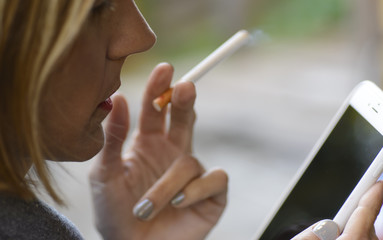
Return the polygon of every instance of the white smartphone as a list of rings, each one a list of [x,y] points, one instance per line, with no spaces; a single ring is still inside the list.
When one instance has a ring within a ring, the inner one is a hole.
[[[380,151],[383,146],[383,92],[373,83],[369,81],[363,81],[352,92],[339,110],[287,188],[267,219],[257,232],[254,239],[267,240],[286,240],[291,238],[316,222],[323,219],[333,219]],[[378,170],[370,170],[376,175]],[[382,164],[375,164],[379,169]],[[358,191],[365,192],[367,188]]]

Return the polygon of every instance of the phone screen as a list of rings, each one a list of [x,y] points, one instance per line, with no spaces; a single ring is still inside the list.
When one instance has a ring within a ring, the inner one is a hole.
[[[349,106],[308,167],[260,238],[270,240],[280,240],[289,239],[316,222],[323,219],[332,219],[336,214],[371,163],[379,152],[383,145],[383,136],[372,126],[351,106]]]

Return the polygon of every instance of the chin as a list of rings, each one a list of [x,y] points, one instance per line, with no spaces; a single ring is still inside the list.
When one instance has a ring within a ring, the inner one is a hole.
[[[88,136],[87,138],[77,141],[70,141],[71,144],[68,144],[54,147],[51,152],[50,157],[51,160],[61,162],[83,162],[88,160],[92,158],[100,152],[104,145],[104,136],[103,131],[97,136]]]
[[[92,141],[85,143],[81,143],[83,144],[79,145],[75,147],[78,148],[78,146],[80,146],[80,149],[76,149],[78,151],[72,151],[77,153],[73,156],[73,160],[68,160],[70,161],[83,162],[88,160],[92,158],[100,152],[104,145],[104,138],[102,137],[101,139],[95,140],[97,139],[92,139]]]
[[[86,149],[86,151],[82,151],[76,155],[73,159],[68,161],[82,162],[87,161],[91,159],[98,154],[101,150],[104,144],[96,145],[95,144],[91,146],[93,147],[89,149]]]

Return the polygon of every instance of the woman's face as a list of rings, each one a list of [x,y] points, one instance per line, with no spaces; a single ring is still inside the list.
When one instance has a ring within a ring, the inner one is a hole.
[[[104,136],[101,123],[112,109],[112,103],[109,97],[120,87],[120,73],[124,60],[128,55],[149,49],[155,42],[155,36],[136,6],[133,0],[95,0],[94,6],[84,27],[81,31],[69,53],[65,55],[60,63],[50,76],[45,87],[41,106],[42,128],[44,139],[49,151],[54,155],[55,160],[72,161],[82,161],[91,158],[101,149],[104,143]]]

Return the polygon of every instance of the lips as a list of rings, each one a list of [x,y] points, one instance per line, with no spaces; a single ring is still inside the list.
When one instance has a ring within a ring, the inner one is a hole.
[[[119,78],[117,78],[115,82],[114,87],[111,88],[107,93],[108,94],[103,96],[106,97],[106,100],[105,100],[98,105],[97,108],[107,112],[109,112],[112,110],[113,106],[113,102],[111,98],[114,93],[118,90],[121,84],[121,82]]]
[[[113,107],[113,103],[111,98],[110,97],[108,98],[103,102],[101,102],[98,106],[98,108],[100,108],[104,110],[105,111],[109,112],[111,111]]]

